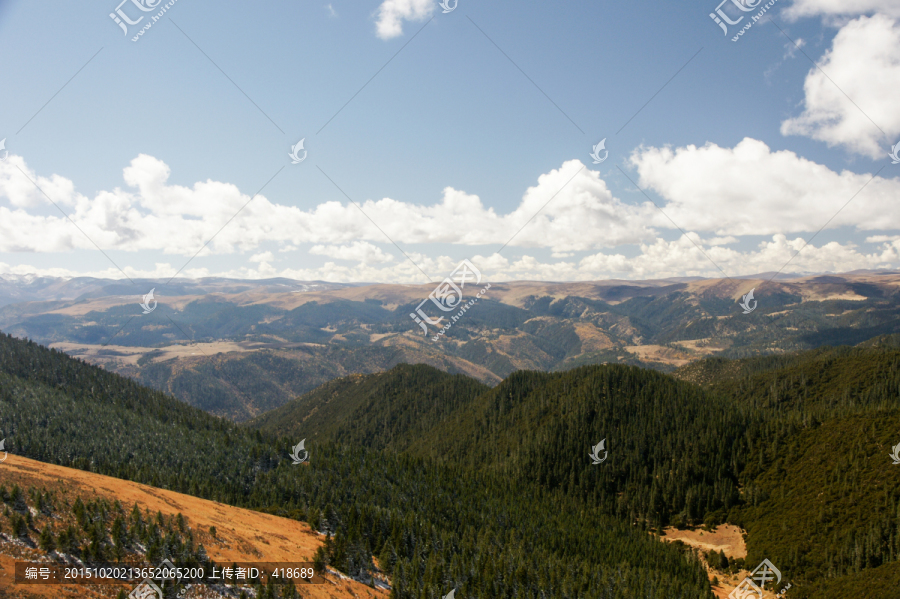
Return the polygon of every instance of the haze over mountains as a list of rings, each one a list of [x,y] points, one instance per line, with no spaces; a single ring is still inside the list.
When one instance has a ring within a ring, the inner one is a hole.
[[[159,285],[158,281],[136,279],[132,281],[79,277],[67,278],[26,275],[0,274],[0,307],[22,302],[67,301],[121,295],[132,296],[136,287],[151,289]],[[275,293],[319,291],[354,286],[350,284],[320,282],[303,282],[282,278],[254,280],[215,278],[200,279],[176,279],[164,286],[169,296],[202,295],[214,293],[236,294],[252,290]]]
[[[494,283],[484,297],[436,343],[409,316],[434,288],[427,285],[350,285],[280,279],[245,281],[221,279],[177,280],[166,286],[153,281],[110,281],[91,279],[5,279],[3,286],[5,299],[32,298],[0,307],[0,330],[35,340],[133,378],[208,411],[240,421],[254,417],[335,378],[350,374],[380,372],[400,363],[425,363],[451,373],[463,373],[491,386],[518,369],[557,371],[588,364],[625,363],[669,371],[705,356],[743,357],[843,344],[853,345],[900,332],[900,272],[865,271],[836,275],[757,277],[753,278],[553,283],[529,282]],[[752,289],[758,303],[755,311],[745,315],[738,302]],[[159,306],[145,315],[139,303],[152,287]]]

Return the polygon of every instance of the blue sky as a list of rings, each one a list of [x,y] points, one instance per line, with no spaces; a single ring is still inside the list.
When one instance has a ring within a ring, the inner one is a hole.
[[[779,0],[769,12],[776,24],[761,20],[735,43],[710,19],[716,2],[677,3],[581,1],[559,5],[542,2],[460,2],[449,14],[427,0],[273,2],[264,10],[252,3],[179,0],[136,42],[123,32],[109,17],[118,2],[39,4],[12,0],[0,5],[0,77],[7,92],[0,97],[0,134],[10,155],[0,166],[0,274],[52,274],[164,278],[173,275],[277,172],[266,188],[181,275],[279,276],[347,281],[426,282],[398,246],[435,280],[466,257],[497,279],[600,279],[776,271],[858,190],[864,189],[787,269],[804,272],[897,267],[899,224],[889,213],[900,184],[888,153],[900,137],[900,110],[884,91],[900,81],[898,9],[885,0]],[[591,147],[605,137],[610,159],[593,165]],[[287,153],[303,137],[308,157],[294,166]],[[394,14],[403,31],[384,35],[385,14]],[[36,182],[76,223],[65,220],[28,179]],[[145,14],[129,0],[121,9],[133,19]],[[496,251],[521,227],[522,231],[499,256]],[[619,168],[648,193],[642,195]]]

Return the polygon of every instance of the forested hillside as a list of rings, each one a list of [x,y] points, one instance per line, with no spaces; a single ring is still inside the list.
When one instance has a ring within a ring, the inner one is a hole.
[[[799,591],[799,597],[817,597],[815,588],[827,589],[832,578],[836,596],[850,596],[866,589],[888,590],[873,581],[900,575],[900,472],[889,456],[892,447],[900,442],[900,351],[892,349],[826,348],[795,356],[773,357],[735,362],[732,376],[710,385],[711,391],[732,397],[735,403],[763,416],[751,430],[745,468],[740,477],[747,502],[729,517],[749,531],[749,560],[767,556],[804,575],[815,587]],[[874,568],[879,573],[870,580],[859,574]]]
[[[232,425],[121,377],[28,342],[0,337],[0,411],[7,450],[35,459],[78,467],[234,504],[294,515],[335,536],[318,560],[360,577],[373,567],[372,554],[392,577],[394,597],[443,596],[455,587],[459,598],[583,597],[587,598],[674,597],[712,597],[705,572],[692,553],[659,543],[641,528],[558,490],[528,485],[476,470],[463,463],[437,463],[417,457],[329,443],[310,444],[309,466],[292,466],[288,454],[296,439],[278,438]]]
[[[352,446],[363,446],[370,449],[405,450],[420,437],[442,429],[452,414],[468,405],[479,395],[487,391],[489,387],[466,376],[448,374],[430,366],[401,364],[384,373],[352,376],[334,380],[282,407],[269,412],[251,422],[249,426],[281,435],[331,441]]]
[[[338,380],[250,424],[277,434],[295,430],[300,437],[323,433],[324,438],[352,446],[381,447],[390,434],[390,447],[408,448],[408,454],[446,464],[460,464],[507,479],[537,484],[583,500],[612,515],[661,526],[683,511],[686,520],[701,520],[706,513],[738,503],[737,478],[731,465],[740,453],[743,433],[741,416],[729,413],[726,400],[656,372],[627,366],[593,366],[562,373],[517,372],[493,389],[461,396],[444,408],[453,412],[427,432],[408,426],[391,431],[384,424],[395,422],[396,404],[431,406],[438,397],[432,385],[419,389],[406,370],[426,374],[425,367],[403,367],[384,374]],[[349,414],[341,426],[317,430],[320,412],[332,403],[346,408]],[[588,457],[590,448],[604,438],[611,457],[598,469]],[[403,394],[397,388],[405,382],[409,385]],[[353,409],[355,404],[365,404],[365,409]],[[453,378],[444,374],[445,384]]]
[[[852,578],[857,591],[877,594],[884,589],[858,575],[867,569],[900,568],[900,473],[887,455],[900,438],[900,351],[889,347],[872,348],[825,348],[805,353],[734,361],[711,359],[692,364],[671,376],[627,366],[593,366],[562,373],[516,372],[495,388],[461,402],[428,434],[390,430],[392,447],[407,447],[405,454],[438,463],[457,464],[527,486],[537,485],[595,507],[617,519],[657,529],[666,525],[737,523],[748,530],[749,564],[767,558],[779,565],[795,581],[792,597],[838,596]],[[353,402],[374,406],[364,413],[352,412],[353,428],[322,429],[322,436],[358,447],[381,444],[389,414],[397,412],[375,381],[389,374],[332,382],[329,393],[313,393],[281,409],[279,418],[252,423],[269,431],[294,430],[313,435],[312,416],[326,398],[332,404],[350,406],[340,390],[352,389]],[[610,457],[600,467],[592,465],[587,452],[603,438]],[[425,389],[416,399],[428,406],[432,394]],[[358,398],[365,391],[373,394],[367,401]]]
[[[457,597],[711,597],[704,570],[692,552],[659,542],[653,533],[665,526],[738,524],[747,530],[748,565],[769,558],[793,584],[788,597],[844,597],[851,587],[857,597],[882,597],[900,568],[900,472],[887,455],[900,439],[900,350],[891,347],[825,348],[806,353],[731,361],[710,359],[687,366],[673,376],[629,366],[591,366],[560,373],[516,372],[492,390],[474,380],[422,366],[401,365],[386,373],[341,378],[244,427],[230,424],[126,379],[30,343],[3,336],[0,340],[0,432],[12,452],[50,462],[88,469],[230,503],[295,516],[334,536],[318,559],[360,577],[373,568],[372,555],[393,578],[396,597],[442,596],[457,587]],[[289,449],[306,436],[309,466],[291,466]],[[588,452],[602,439],[609,458],[593,465]]]

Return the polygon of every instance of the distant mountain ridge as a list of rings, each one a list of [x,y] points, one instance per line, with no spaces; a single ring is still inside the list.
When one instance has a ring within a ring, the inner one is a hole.
[[[117,295],[134,296],[145,293],[154,288],[170,296],[199,295],[210,293],[225,293],[232,294],[250,291],[276,292],[317,290],[322,291],[347,287],[353,285],[315,281],[301,281],[284,278],[249,280],[212,277],[197,279],[176,278],[166,284],[150,279],[136,279],[132,281],[86,277],[63,278],[32,275],[0,274],[0,308],[13,303],[41,301],[69,301]]]
[[[156,309],[145,315],[139,304],[147,290],[127,283],[102,281],[78,287],[78,300],[15,303],[0,309],[0,330],[34,339],[136,379],[203,409],[239,421],[249,420],[337,377],[383,371],[401,363],[422,363],[495,385],[517,370],[563,371],[584,365],[615,363],[650,367],[666,372],[708,356],[737,358],[806,350],[821,346],[862,344],[885,335],[900,335],[900,274],[883,270],[842,274],[757,278],[574,282],[566,283],[522,282],[495,283],[437,343],[410,316],[435,288],[431,285],[341,285],[276,279],[252,282],[214,279],[174,281],[171,288],[155,288]],[[755,293],[755,309],[747,315],[738,304],[752,289]]]

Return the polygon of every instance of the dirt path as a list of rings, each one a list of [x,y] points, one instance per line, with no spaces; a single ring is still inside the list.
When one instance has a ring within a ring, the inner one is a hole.
[[[715,577],[719,579],[719,584],[712,589],[717,599],[728,599],[728,596],[745,577],[749,575],[749,571],[742,571],[733,576],[710,568],[701,554],[711,550],[722,551],[729,559],[736,558],[746,558],[747,554],[746,544],[743,537],[744,531],[737,526],[727,524],[718,526],[714,531],[694,530],[681,530],[673,528],[666,528],[661,539],[665,542],[679,541],[700,551],[710,582]],[[764,599],[774,599],[776,594],[766,589],[763,593]]]

